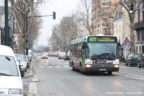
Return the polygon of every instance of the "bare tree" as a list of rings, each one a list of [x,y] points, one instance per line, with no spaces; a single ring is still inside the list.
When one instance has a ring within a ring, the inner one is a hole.
[[[85,27],[86,27],[89,32],[90,36],[91,35],[93,34],[92,29],[94,26],[91,25],[91,8],[92,0],[81,0],[82,8],[83,9],[79,9],[81,10],[77,13],[80,14],[83,19],[84,19],[84,23],[83,23]]]
[[[38,6],[41,1],[42,3],[42,0],[10,0],[12,8],[13,8],[14,12],[20,26],[20,28],[22,31],[19,35],[19,49],[22,49],[19,51],[24,53],[24,50],[26,43],[25,41],[28,39],[29,34],[31,34],[30,31],[31,33],[31,29],[34,16],[34,9]],[[29,16],[32,18],[29,18],[29,25],[28,28],[26,24],[27,24],[28,15]]]
[[[141,5],[143,1],[144,3],[144,0],[120,0],[120,4],[127,10],[129,17],[130,22],[130,26],[131,34],[129,35],[131,35],[130,39],[131,37],[131,51],[134,52],[135,52],[135,48],[134,43],[135,42],[134,39],[134,21],[136,13],[140,5],[140,3]],[[133,7],[133,11],[131,14],[130,11],[131,9],[129,8]]]
[[[59,25],[55,25],[53,28],[51,37],[49,43],[50,41],[50,45],[52,45],[52,49],[56,50],[55,51],[59,49],[59,50],[64,51],[68,51],[69,48],[71,43],[71,40],[76,39],[77,33],[77,26],[75,22],[74,21],[75,17],[73,16],[69,17],[64,17],[60,23]]]

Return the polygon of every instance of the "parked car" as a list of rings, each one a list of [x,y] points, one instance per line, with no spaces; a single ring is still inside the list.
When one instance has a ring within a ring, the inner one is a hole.
[[[137,67],[139,68],[144,67],[144,54],[142,54],[139,62],[138,63]]]
[[[66,55],[66,53],[64,52],[59,52],[58,55],[59,59],[64,59]]]
[[[28,58],[31,63],[32,59],[33,54],[32,50],[29,49],[28,52]]]
[[[26,55],[27,67],[28,68],[30,68],[30,65],[31,61],[30,61],[28,56]]]
[[[0,46],[0,95],[3,96],[23,96],[23,85],[20,72],[18,64],[16,61],[16,60],[13,50],[9,47],[1,45]]]
[[[41,54],[41,59],[48,59],[48,53],[44,52]]]
[[[65,56],[64,59],[65,60],[70,60],[70,51],[68,51]]]
[[[141,57],[141,55],[139,54],[132,54],[128,55],[128,57],[126,59],[126,66],[137,66],[140,61]]]
[[[25,55],[21,54],[15,54],[17,61],[19,64],[21,71],[20,69],[21,73],[22,78],[24,76],[26,71],[27,71],[27,65],[28,63]]]

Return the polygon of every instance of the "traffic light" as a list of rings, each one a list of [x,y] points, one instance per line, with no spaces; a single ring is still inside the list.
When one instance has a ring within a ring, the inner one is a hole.
[[[134,4],[131,4],[130,7],[129,13],[132,14],[134,13]]]
[[[56,12],[53,12],[53,19],[56,19]]]

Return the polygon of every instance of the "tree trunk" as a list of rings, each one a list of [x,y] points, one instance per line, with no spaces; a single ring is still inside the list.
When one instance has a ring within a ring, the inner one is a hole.
[[[130,36],[131,40],[131,53],[135,53],[135,42],[134,29],[134,14],[130,14],[130,32],[131,38]]]

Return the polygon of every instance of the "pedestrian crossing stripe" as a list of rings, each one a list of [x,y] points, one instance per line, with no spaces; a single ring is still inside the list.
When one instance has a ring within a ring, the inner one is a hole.
[[[72,68],[69,66],[40,66],[40,68]]]

